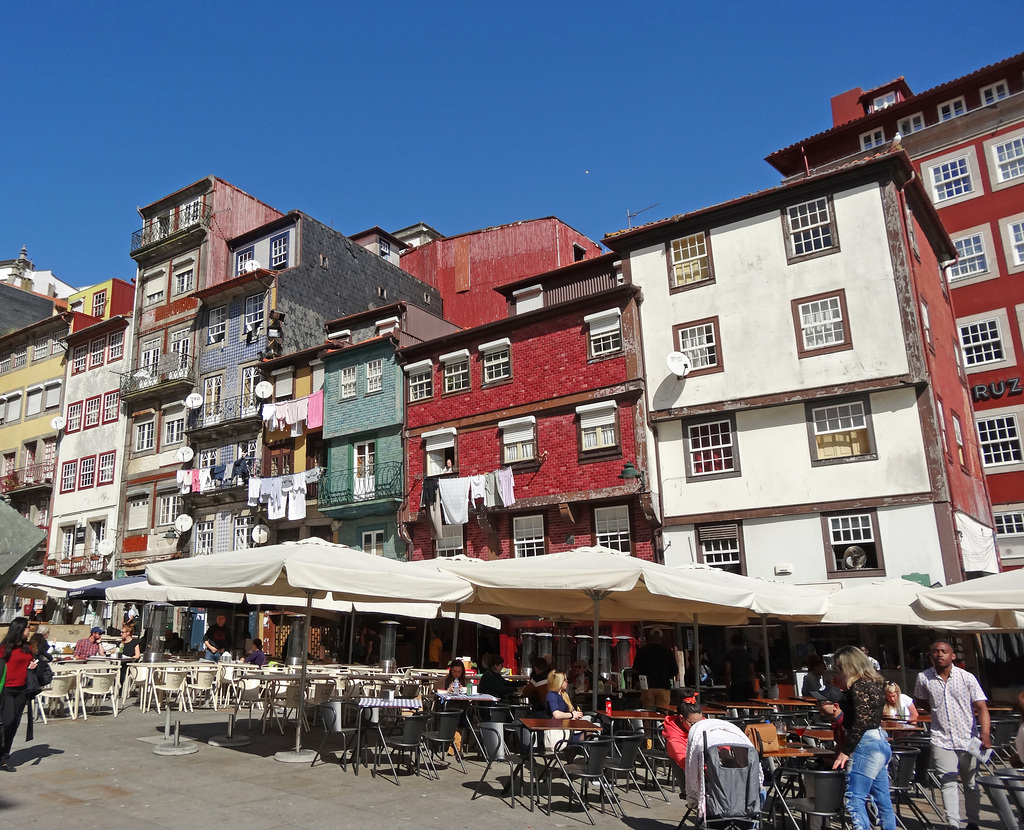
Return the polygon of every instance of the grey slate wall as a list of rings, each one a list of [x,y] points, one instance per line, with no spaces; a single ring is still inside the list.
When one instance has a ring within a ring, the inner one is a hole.
[[[33,294],[4,283],[0,283],[0,336],[13,332],[30,324],[52,316],[53,310],[53,300]]]

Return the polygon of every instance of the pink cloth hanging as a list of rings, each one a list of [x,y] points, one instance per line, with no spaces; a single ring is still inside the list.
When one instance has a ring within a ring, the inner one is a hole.
[[[308,400],[306,424],[309,429],[320,428],[323,426],[323,416],[324,412],[323,401],[323,391],[322,389],[308,396]]]

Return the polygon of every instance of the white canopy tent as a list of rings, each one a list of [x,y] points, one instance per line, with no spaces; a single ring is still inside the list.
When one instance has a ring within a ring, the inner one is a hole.
[[[936,613],[946,617],[969,618],[975,615],[990,612],[997,614],[1001,626],[1007,629],[1020,630],[1024,621],[1024,569],[1003,572],[934,589],[920,595],[916,602],[916,608],[925,614]]]

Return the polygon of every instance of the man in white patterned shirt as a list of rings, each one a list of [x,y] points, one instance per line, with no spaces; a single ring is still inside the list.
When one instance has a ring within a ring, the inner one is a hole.
[[[980,791],[977,779],[977,759],[966,750],[973,737],[976,723],[981,727],[979,737],[983,747],[990,747],[990,720],[985,695],[974,675],[954,665],[954,649],[950,643],[940,640],[932,644],[931,651],[932,668],[918,674],[913,697],[922,705],[930,707],[932,766],[941,783],[942,799],[947,825],[951,828],[960,828],[958,777],[963,784],[967,819],[967,830],[977,830],[980,813]]]

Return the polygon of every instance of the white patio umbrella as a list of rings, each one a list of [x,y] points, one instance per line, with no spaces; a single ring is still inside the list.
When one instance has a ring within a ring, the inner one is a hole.
[[[411,601],[441,603],[466,601],[474,593],[471,585],[453,575],[412,569],[406,564],[315,538],[260,548],[153,564],[146,569],[149,582],[159,585],[256,593],[276,597],[306,597],[306,608],[311,610],[314,597],[325,599],[330,592],[334,600],[372,602]],[[313,753],[301,750],[301,721],[297,720],[295,750],[291,753],[278,753],[275,757],[280,761],[307,762]],[[305,687],[308,641],[303,644],[300,686]]]
[[[1024,570],[1012,570],[933,589],[917,598],[916,605],[923,612],[938,612],[944,616],[967,617],[986,612],[996,612],[1002,626],[1008,629],[1020,629],[1024,618]]]

